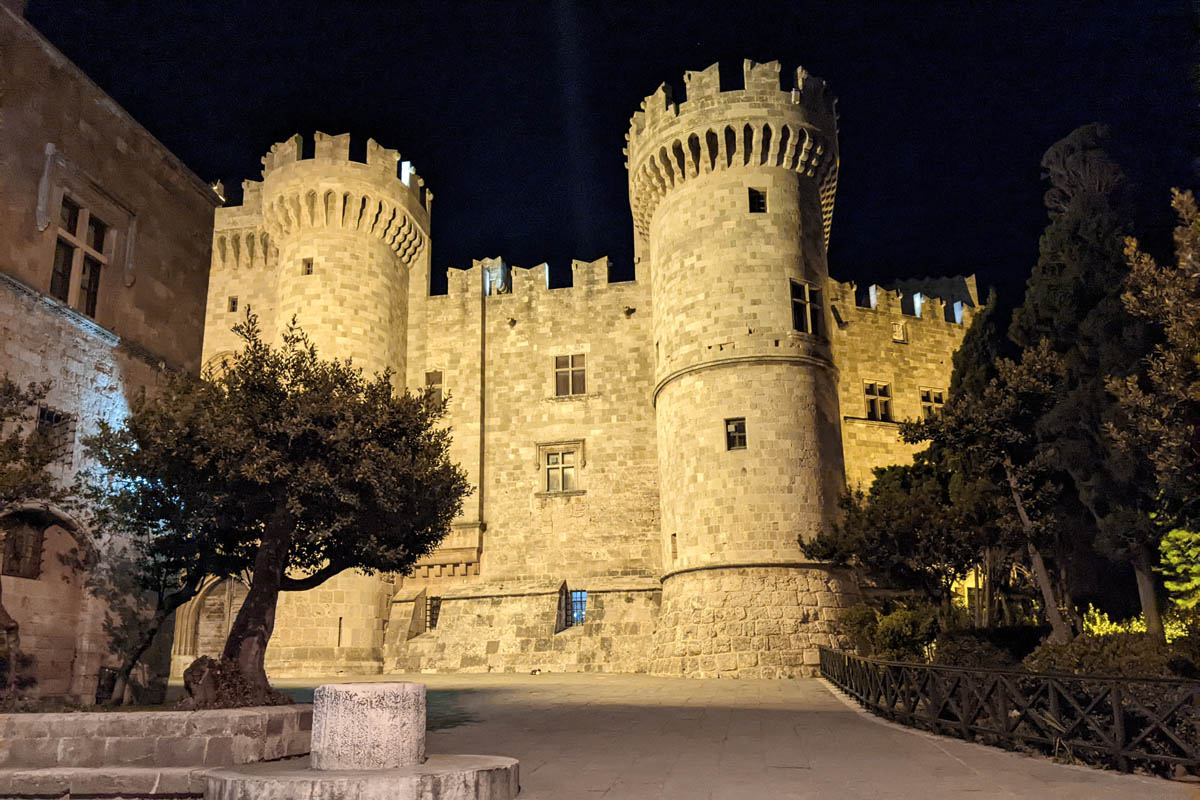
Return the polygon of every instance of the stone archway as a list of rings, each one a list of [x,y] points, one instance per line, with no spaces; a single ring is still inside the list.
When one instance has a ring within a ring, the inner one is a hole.
[[[220,657],[225,640],[248,591],[246,582],[237,578],[211,578],[202,587],[197,596],[176,611],[175,640],[172,652],[171,677],[181,677],[183,672],[196,658],[205,655],[216,658]]]

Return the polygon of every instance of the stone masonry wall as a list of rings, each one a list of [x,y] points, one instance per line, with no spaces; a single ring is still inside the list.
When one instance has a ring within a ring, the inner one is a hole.
[[[974,289],[974,277],[957,279],[957,293],[945,278],[937,288],[946,294],[965,298],[962,324],[947,320],[947,306],[939,297],[926,296],[920,317],[905,312],[911,309],[911,294],[921,287],[910,283],[906,299],[898,292],[876,287],[876,308],[858,307],[855,302],[856,285],[829,280],[829,301],[836,317],[830,339],[838,370],[842,436],[847,482],[867,488],[873,480],[871,469],[877,466],[905,463],[923,446],[906,445],[899,439],[899,421],[921,418],[920,389],[927,388],[947,392],[952,368],[952,357],[979,306]],[[892,422],[867,419],[864,382],[888,382],[892,400]],[[894,340],[893,325],[903,326],[899,333],[903,341]]]
[[[668,576],[664,582],[659,626],[654,635],[653,673],[705,678],[722,677],[781,678],[815,674],[819,646],[839,646],[833,623],[840,609],[857,602],[858,590],[850,578],[815,566],[811,568],[772,566],[687,571]]]

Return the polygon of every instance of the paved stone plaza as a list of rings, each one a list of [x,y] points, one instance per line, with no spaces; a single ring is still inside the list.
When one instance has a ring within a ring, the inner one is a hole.
[[[1069,766],[909,730],[876,719],[851,706],[817,680],[695,680],[626,675],[542,674],[429,675],[377,676],[381,680],[415,680],[428,684],[428,753],[474,753],[510,756],[520,760],[521,800],[563,800],[594,797],[615,800],[789,798],[848,800],[855,798],[1039,798],[1103,800],[1200,797],[1198,786]],[[278,683],[300,700],[311,699],[311,687],[324,682],[363,681],[359,677]]]

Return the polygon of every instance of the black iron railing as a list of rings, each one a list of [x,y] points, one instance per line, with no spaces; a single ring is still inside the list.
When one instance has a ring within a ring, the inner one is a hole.
[[[1200,772],[1200,682],[1163,679],[1138,679],[1034,673],[1015,670],[984,670],[886,661],[862,657],[823,647],[820,651],[820,673],[868,709],[894,721],[940,733],[1017,749],[1034,750],[1071,760],[1128,771],[1136,767],[1161,775]]]

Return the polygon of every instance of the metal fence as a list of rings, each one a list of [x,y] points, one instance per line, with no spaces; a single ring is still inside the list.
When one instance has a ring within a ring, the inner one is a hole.
[[[1200,682],[1164,679],[1138,679],[1034,673],[1015,670],[985,670],[896,662],[866,658],[823,647],[820,651],[820,673],[867,708],[887,718],[911,726],[1014,749],[1032,750],[1075,761],[1127,771],[1135,768],[1161,775],[1200,771]]]

